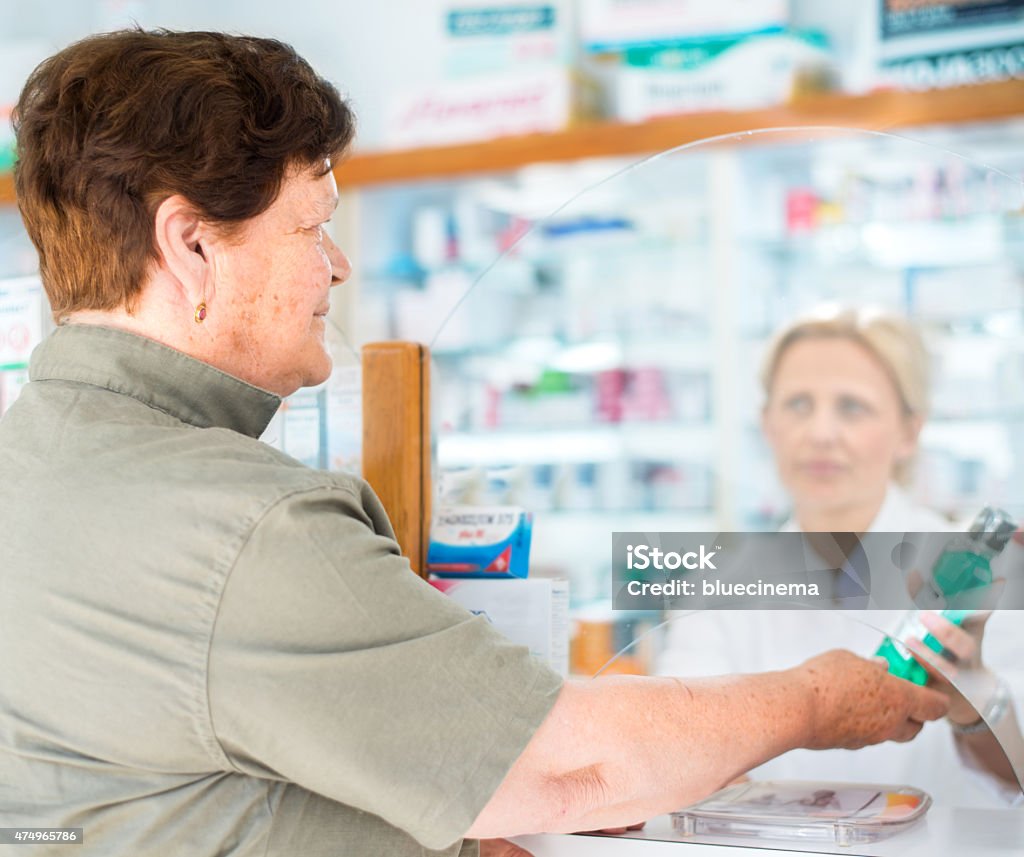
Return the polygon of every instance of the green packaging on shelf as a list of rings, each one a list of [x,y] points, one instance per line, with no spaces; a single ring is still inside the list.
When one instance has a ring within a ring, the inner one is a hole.
[[[683,41],[675,44],[633,47],[624,51],[618,64],[604,70],[607,112],[625,121],[638,121],[657,116],[682,112],[729,109],[748,109],[785,102],[799,82],[807,78],[829,82],[832,58],[825,36],[819,32],[773,30]]]

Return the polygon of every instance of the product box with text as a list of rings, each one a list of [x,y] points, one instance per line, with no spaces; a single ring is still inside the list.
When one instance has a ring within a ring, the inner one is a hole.
[[[427,572],[441,576],[472,577],[480,578],[497,577],[527,578],[529,568],[529,554],[532,531],[532,515],[518,507],[508,506],[479,507],[475,506],[442,506],[436,510],[432,524],[427,563]]]
[[[535,578],[526,580],[512,579],[475,580],[431,579],[432,585],[475,614],[485,617],[497,630],[514,643],[527,646],[532,655],[544,661],[563,676],[568,673],[569,651],[569,581],[562,579]]]

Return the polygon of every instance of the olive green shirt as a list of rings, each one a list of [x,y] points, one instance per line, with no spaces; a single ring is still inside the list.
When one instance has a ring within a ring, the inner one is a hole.
[[[363,481],[346,475],[312,470],[257,440],[281,402],[277,397],[153,341],[109,328],[69,324],[56,330],[33,354],[28,385],[0,425],[0,827],[83,827],[84,847],[35,846],[31,853],[148,857],[470,854],[477,846],[461,839],[549,711],[561,678],[410,572],[378,499]],[[21,855],[22,848],[0,845],[0,855]]]

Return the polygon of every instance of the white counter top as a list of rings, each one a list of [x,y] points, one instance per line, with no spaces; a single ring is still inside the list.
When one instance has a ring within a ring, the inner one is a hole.
[[[988,810],[933,807],[923,822],[911,829],[875,844],[845,848],[815,846],[816,850],[800,849],[803,853],[855,855],[859,857],[1002,857],[1024,857],[1024,809]],[[752,842],[746,845],[720,838],[684,838],[674,832],[666,815],[650,821],[645,829],[617,836],[561,835],[538,835],[517,837],[515,841],[537,857],[667,857],[749,857],[753,854],[792,857],[796,849],[787,843]]]

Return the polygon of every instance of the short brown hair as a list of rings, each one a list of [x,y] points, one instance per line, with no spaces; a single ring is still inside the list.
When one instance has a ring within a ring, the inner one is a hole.
[[[230,234],[273,203],[289,168],[314,168],[343,153],[354,135],[354,116],[333,85],[317,75],[292,47],[275,40],[207,32],[144,31],[136,29],[91,36],[70,46],[41,63],[29,77],[14,112],[18,157],[15,167],[15,187],[22,219],[39,253],[41,276],[56,320],[76,310],[125,308],[130,312],[152,263],[160,257],[154,238],[154,215],[161,201],[178,193],[194,205],[197,215]]]

